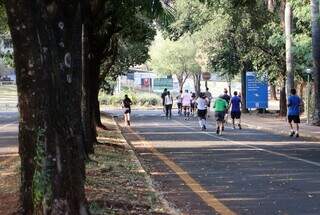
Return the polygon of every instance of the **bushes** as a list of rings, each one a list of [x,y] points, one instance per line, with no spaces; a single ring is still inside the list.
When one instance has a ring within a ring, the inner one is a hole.
[[[133,101],[133,105],[142,106],[157,106],[162,104],[160,95],[155,94],[153,93],[151,94],[143,92],[136,93],[134,92],[124,92],[124,93],[113,95],[107,95],[103,93],[100,94],[99,99],[101,104],[106,105],[116,106],[120,106],[125,94],[128,94],[129,98]]]

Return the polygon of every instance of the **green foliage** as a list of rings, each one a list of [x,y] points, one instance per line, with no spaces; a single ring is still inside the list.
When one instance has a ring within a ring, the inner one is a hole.
[[[155,93],[139,92],[139,93],[135,91],[128,89],[127,90],[123,90],[122,93],[113,95],[108,95],[104,93],[100,93],[99,99],[101,103],[101,104],[115,106],[120,106],[124,97],[126,93],[132,101],[133,105],[140,106],[147,106],[145,107],[152,106],[157,106],[161,104],[161,100],[160,95],[154,94]]]
[[[172,41],[168,39],[164,39],[159,33],[153,45],[150,49],[150,53],[151,57],[150,64],[151,68],[157,72],[164,75],[178,75],[176,76],[190,75],[198,72],[201,70],[199,65],[196,61],[196,49],[195,42],[192,38],[187,36],[183,37],[176,41]]]
[[[40,128],[36,130],[36,134],[37,138],[35,155],[34,159],[35,167],[35,171],[33,177],[32,183],[33,199],[34,206],[39,208],[42,203],[45,198],[47,199],[52,197],[52,191],[49,179],[49,170],[46,165],[46,156],[44,142],[45,134],[46,130]],[[47,201],[44,202],[47,203]]]

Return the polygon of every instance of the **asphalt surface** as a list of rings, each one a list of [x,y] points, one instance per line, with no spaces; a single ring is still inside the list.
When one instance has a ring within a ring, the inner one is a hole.
[[[5,156],[14,154],[18,153],[18,113],[16,112],[0,112],[0,156]]]
[[[222,136],[217,136],[215,132],[214,119],[210,118],[207,132],[201,132],[196,118],[186,121],[181,117],[175,116],[170,120],[161,117],[161,111],[133,111],[131,129],[122,127],[124,135],[135,148],[143,164],[150,173],[153,180],[166,199],[185,214],[232,214],[227,211],[211,205],[204,198],[200,198],[201,193],[208,192],[212,197],[205,197],[217,201],[235,214],[256,215],[269,215],[278,214],[303,215],[320,214],[320,144],[316,142],[308,142],[303,140],[251,129],[233,130],[228,126]],[[204,189],[198,192],[182,179],[186,174]],[[184,171],[179,172],[166,164],[166,159],[172,161]],[[112,111],[113,115],[118,116],[120,123],[123,127],[121,111]]]

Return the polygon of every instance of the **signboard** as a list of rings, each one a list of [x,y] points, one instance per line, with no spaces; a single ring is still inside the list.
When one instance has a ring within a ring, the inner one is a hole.
[[[202,75],[202,79],[206,81],[210,80],[211,78],[211,73],[209,72],[203,72]]]
[[[153,90],[156,91],[163,91],[165,87],[166,88],[169,90],[172,90],[173,88],[173,79],[163,78],[155,78],[153,82]]]
[[[262,109],[268,108],[268,82],[257,77],[255,72],[246,72],[246,104],[247,108],[264,108]]]

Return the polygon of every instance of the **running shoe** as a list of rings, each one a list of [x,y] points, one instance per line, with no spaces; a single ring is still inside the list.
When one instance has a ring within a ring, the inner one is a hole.
[[[241,130],[242,129],[241,124],[238,124],[239,129]]]
[[[299,133],[296,133],[296,138],[299,138]]]
[[[217,127],[216,134],[219,134],[220,133],[220,129],[218,128]]]
[[[293,131],[290,132],[290,137],[293,137],[295,134],[295,132]]]

